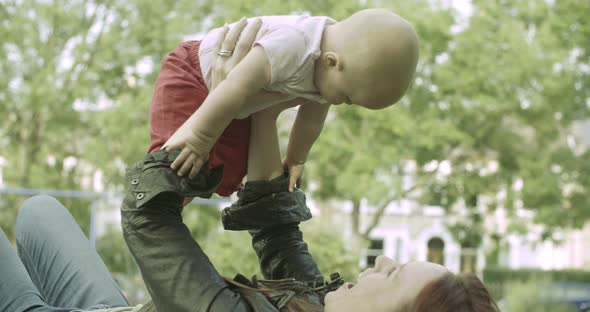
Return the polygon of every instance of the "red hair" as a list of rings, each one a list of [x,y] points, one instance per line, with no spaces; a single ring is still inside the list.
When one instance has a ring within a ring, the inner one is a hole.
[[[402,307],[395,311],[404,312],[498,312],[500,311],[484,284],[476,275],[463,273],[459,274],[448,273],[426,285],[411,304]],[[309,302],[304,298],[298,297],[294,297],[286,306],[281,309],[281,312],[321,312],[323,309]],[[266,288],[253,288],[233,282],[241,287],[253,289],[264,294],[269,294],[273,290]]]
[[[486,287],[476,275],[463,273],[459,274],[454,274],[450,272],[425,286],[411,305],[401,311],[416,312],[500,312]]]

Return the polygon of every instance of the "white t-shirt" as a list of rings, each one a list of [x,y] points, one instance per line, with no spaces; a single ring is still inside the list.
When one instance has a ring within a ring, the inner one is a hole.
[[[324,29],[328,25],[336,23],[332,18],[320,16],[261,16],[262,25],[253,45],[259,45],[264,48],[271,67],[271,81],[266,90],[289,95],[287,99],[279,100],[283,102],[297,98],[302,98],[321,103],[327,103],[319,94],[314,82],[314,63],[321,55],[320,46]],[[215,45],[221,28],[216,28],[208,33],[202,40],[199,50],[199,59],[203,76],[206,84],[210,89],[211,83],[212,62],[215,55]],[[244,118],[255,112],[276,104],[271,102],[252,107],[248,111],[240,112],[237,118]]]

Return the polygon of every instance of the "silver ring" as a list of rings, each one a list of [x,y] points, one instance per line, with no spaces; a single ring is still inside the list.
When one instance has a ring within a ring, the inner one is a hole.
[[[225,50],[223,49],[216,53],[220,56],[230,56],[234,53],[233,52],[232,50]]]

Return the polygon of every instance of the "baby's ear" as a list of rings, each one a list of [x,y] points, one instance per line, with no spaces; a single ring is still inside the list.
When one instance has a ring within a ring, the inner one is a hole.
[[[326,52],[322,55],[323,61],[323,63],[327,65],[325,66],[332,67],[336,66],[340,67],[341,66],[341,62],[340,57],[337,53],[333,52]]]

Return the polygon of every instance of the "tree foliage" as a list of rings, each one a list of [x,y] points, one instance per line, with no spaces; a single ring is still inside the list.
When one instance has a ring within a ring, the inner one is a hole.
[[[380,216],[388,203],[400,197],[413,198],[424,204],[439,205],[451,211],[458,206],[468,209],[460,213],[466,217],[454,227],[467,245],[480,241],[483,228],[481,210],[493,211],[499,207],[506,208],[512,216],[519,207],[536,211],[535,221],[545,225],[548,231],[557,227],[581,227],[590,217],[588,189],[590,185],[585,175],[589,153],[575,143],[574,123],[588,118],[588,58],[583,58],[590,47],[588,39],[573,31],[587,23],[580,12],[588,12],[588,4],[572,1],[549,3],[532,1],[473,1],[473,14],[463,31],[452,31],[456,13],[427,3],[415,4],[411,11],[401,6],[396,10],[414,23],[421,38],[421,58],[415,83],[405,99],[395,107],[376,113],[350,108],[334,110],[333,120],[328,124],[312,156],[313,176],[318,182],[318,189],[314,194],[323,198],[349,199],[357,204],[365,198],[375,207],[375,216]],[[364,237],[378,223],[371,222],[368,229],[354,229]]]
[[[162,58],[182,41],[207,29],[245,16],[302,13],[343,18],[360,9],[370,7],[388,7],[413,22],[420,37],[421,56],[415,81],[405,98],[394,107],[376,113],[352,107],[338,107],[332,111],[323,133],[309,157],[307,177],[315,198],[349,200],[354,204],[353,232],[365,238],[378,223],[388,204],[401,198],[411,198],[422,204],[437,205],[461,216],[452,229],[465,245],[479,244],[484,234],[484,213],[502,207],[508,210],[511,219],[520,207],[534,210],[537,222],[545,225],[548,231],[560,227],[579,227],[590,219],[590,155],[572,129],[575,122],[588,119],[590,111],[590,2],[571,0],[472,1],[472,15],[467,18],[442,1],[317,0],[253,1],[235,0],[221,1],[158,0],[148,1],[78,0],[14,1],[0,1],[0,72],[0,154],[7,162],[2,168],[4,185],[15,187],[93,190],[97,171],[102,173],[103,190],[121,191],[125,165],[135,161],[147,150],[149,110],[152,88]],[[215,233],[218,216],[210,207],[192,213],[192,206],[184,213],[190,228],[226,274],[257,270],[251,262],[233,263],[236,255],[252,255],[245,236]],[[349,244],[310,228],[309,242],[324,271],[349,270],[356,260],[345,255]],[[10,237],[21,196],[2,196],[0,203],[0,224]],[[88,226],[90,201],[72,200],[66,204],[86,231]],[[359,206],[364,199],[374,208],[366,227],[361,228]],[[112,257],[113,268],[128,265]],[[335,244],[327,248],[313,247],[321,244]],[[497,236],[496,229],[486,229]]]

